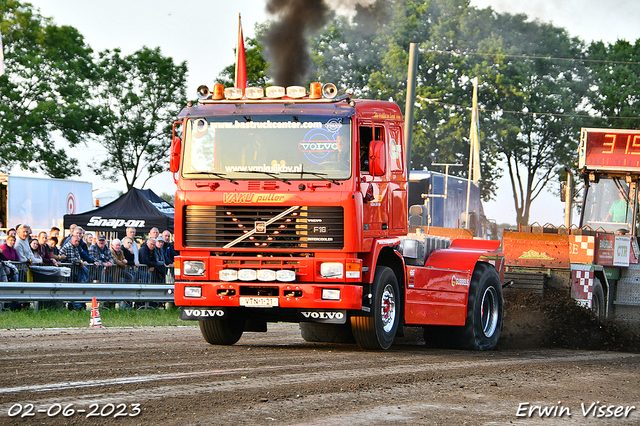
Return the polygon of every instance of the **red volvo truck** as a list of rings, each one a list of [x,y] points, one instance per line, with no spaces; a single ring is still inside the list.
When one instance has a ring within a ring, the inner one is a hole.
[[[407,177],[402,115],[398,106],[391,102],[352,99],[349,94],[338,94],[334,86],[314,83],[309,90],[300,86],[239,89],[201,86],[198,90],[199,102],[183,109],[175,125],[170,167],[177,184],[175,207],[176,262],[175,304],[182,308],[181,319],[198,321],[205,341],[218,345],[235,344],[245,331],[267,331],[267,322],[298,322],[306,341],[345,342],[354,339],[363,349],[387,349],[406,326],[423,326],[427,338],[443,335],[449,345],[476,350],[490,350],[496,346],[502,325],[503,305],[500,255],[495,254],[499,241],[445,238],[417,233],[408,234]],[[181,127],[181,137],[176,137],[176,127]]]

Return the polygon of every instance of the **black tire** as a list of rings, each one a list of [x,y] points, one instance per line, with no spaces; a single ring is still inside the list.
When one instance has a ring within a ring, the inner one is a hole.
[[[199,326],[202,334],[206,342],[213,345],[233,345],[240,339],[244,331],[246,319],[244,318],[231,316],[231,318],[205,321],[199,321]]]
[[[605,302],[605,298],[604,294],[603,287],[598,277],[594,278],[594,283],[592,297],[592,310],[594,314],[597,318],[601,320],[605,319],[606,315]]]
[[[392,344],[398,329],[402,304],[397,280],[392,270],[388,267],[378,266],[375,271],[374,280],[371,289],[372,299],[371,316],[351,316],[351,327],[353,335],[358,345],[364,350],[381,350],[388,349]]]
[[[457,341],[459,348],[470,350],[493,350],[498,343],[503,323],[503,307],[504,303],[499,275],[493,266],[484,262],[478,262],[473,273],[468,296],[467,315],[465,326],[461,329]]]
[[[353,343],[354,340],[350,324],[328,324],[322,323],[302,322],[300,324],[301,334],[303,339],[308,342],[342,343]]]

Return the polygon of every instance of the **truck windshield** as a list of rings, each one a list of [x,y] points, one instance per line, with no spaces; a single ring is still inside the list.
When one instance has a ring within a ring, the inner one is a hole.
[[[636,189],[637,185],[636,181],[629,185],[622,179],[601,179],[598,183],[590,182],[587,195],[584,204],[584,209],[583,224],[591,227],[595,229],[601,228],[609,232],[614,232],[620,229],[632,230],[635,222],[636,206],[638,205],[632,200],[637,199]]]
[[[259,116],[217,117],[193,118],[187,122],[182,174],[184,178],[237,179],[263,180],[276,178],[290,180],[299,179],[348,179],[351,175],[351,144],[350,119],[345,117]]]

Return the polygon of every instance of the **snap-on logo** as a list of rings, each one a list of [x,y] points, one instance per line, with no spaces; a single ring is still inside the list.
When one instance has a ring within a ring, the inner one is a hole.
[[[305,318],[320,319],[344,319],[344,312],[338,312],[324,311],[320,312],[312,311],[307,312],[303,311],[301,313]]]
[[[114,218],[104,219],[100,216],[92,216],[86,226],[89,227],[110,227],[114,229],[121,227],[132,227],[136,228],[145,227],[145,220],[139,220],[133,219],[127,220]]]
[[[226,313],[222,310],[186,310],[185,308],[184,312],[186,316],[203,317],[223,317]]]

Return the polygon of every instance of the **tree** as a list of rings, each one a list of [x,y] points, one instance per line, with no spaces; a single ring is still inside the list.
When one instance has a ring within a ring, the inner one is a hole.
[[[596,121],[593,126],[633,129],[640,129],[640,83],[637,77],[640,70],[640,38],[633,44],[623,40],[619,40],[615,43],[606,45],[602,42],[592,42],[588,49],[588,59],[602,62],[590,62],[591,75],[592,81],[596,89],[589,92],[589,99],[593,108],[602,119]]]
[[[355,14],[352,19],[339,15],[326,26],[323,32],[311,40],[311,46],[313,62],[313,77],[311,81],[336,84],[342,90],[348,90],[356,96],[363,97],[371,97],[371,91],[369,85],[370,78],[373,73],[381,68],[380,62],[384,46],[378,34],[387,24],[391,15],[391,9],[385,0],[378,0],[368,7],[356,5]]]
[[[0,32],[3,38],[5,62],[5,74],[0,77],[0,169],[7,172],[14,164],[33,171],[39,169],[54,178],[64,178],[79,174],[78,161],[67,156],[66,150],[54,147],[54,133],[58,131],[71,147],[86,140],[90,135],[101,132],[100,116],[96,107],[91,105],[87,94],[96,77],[91,50],[75,28],[67,26],[55,26],[49,18],[42,17],[30,4],[11,0],[0,0]]]
[[[484,99],[486,108],[494,111],[484,123],[487,143],[493,143],[507,165],[507,170],[511,183],[517,223],[528,224],[531,203],[556,180],[561,169],[574,163],[576,156],[581,124],[580,116],[587,113],[582,109],[588,88],[586,70],[580,61],[570,62],[550,58],[581,58],[584,45],[577,39],[569,37],[564,29],[540,22],[527,22],[525,15],[497,14],[493,28],[502,29],[503,34],[491,38],[492,45],[501,55],[495,65],[489,68],[487,94]]]
[[[100,53],[99,68],[101,70],[100,83],[96,88],[94,96],[101,109],[106,121],[104,132],[97,140],[107,151],[107,158],[92,167],[95,174],[114,182],[123,177],[128,190],[142,180],[140,188],[152,177],[168,169],[168,153],[171,143],[171,127],[179,111],[186,103],[185,81],[187,69],[185,61],[178,65],[174,64],[173,59],[162,56],[159,48],[152,49],[144,47],[130,55],[122,56],[119,50],[108,50]]]
[[[579,123],[575,116],[580,115],[587,88],[585,68],[578,63],[550,60],[546,57],[580,58],[583,46],[579,40],[570,38],[565,30],[541,22],[528,22],[525,15],[496,14],[493,10],[469,7],[467,0],[435,0],[431,2],[405,0],[396,4],[403,4],[406,10],[398,9],[389,27],[400,26],[388,35],[388,47],[383,59],[383,69],[370,79],[382,99],[394,93],[399,101],[405,95],[401,70],[407,62],[408,42],[422,40],[418,76],[418,94],[423,100],[416,111],[414,134],[413,168],[429,164],[428,153],[438,152],[438,162],[460,162],[468,165],[468,131],[470,124],[471,78],[480,77],[479,89],[482,172],[481,190],[485,199],[492,198],[497,178],[503,173],[496,165],[499,159],[505,162],[511,183],[518,223],[528,223],[530,205],[548,186],[560,167],[573,162],[579,136]]]

